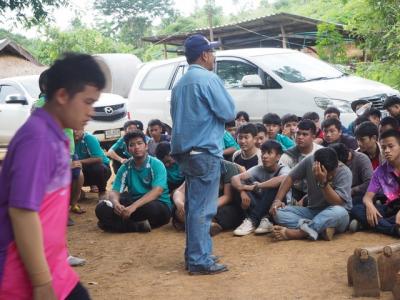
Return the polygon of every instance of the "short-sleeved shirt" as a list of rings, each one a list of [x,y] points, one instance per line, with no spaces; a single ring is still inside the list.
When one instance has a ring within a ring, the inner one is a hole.
[[[346,134],[342,134],[340,138],[336,141],[332,142],[333,143],[341,143],[345,145],[350,149],[355,150],[358,148],[358,144],[355,138],[351,136]],[[332,143],[328,143],[324,140],[322,144],[325,147],[330,146],[328,145]]]
[[[225,130],[224,133],[223,141],[224,143],[224,149],[231,148],[229,147],[234,147],[237,151],[238,149],[239,151],[240,147],[234,138],[229,132]]]
[[[240,169],[238,165],[234,163],[224,160],[223,161],[223,166],[221,176],[221,180],[222,184],[228,184],[231,182],[231,178],[234,176],[239,174],[240,173]]]
[[[166,167],[167,173],[167,179],[168,183],[177,184],[179,184],[183,182],[184,180],[184,176],[181,171],[178,164],[176,163],[174,163],[171,167],[167,168]]]
[[[121,137],[114,143],[110,149],[111,150],[118,154],[120,156],[124,158],[130,158],[131,156],[132,155],[128,152],[126,144],[124,140],[124,137]]]
[[[152,138],[151,137],[148,141],[148,152],[151,156],[155,156],[155,152],[157,147],[160,142],[169,142],[171,140],[170,136],[163,134],[162,134],[159,142],[157,142]]]
[[[155,157],[148,155],[142,166],[140,168],[136,168],[135,162],[133,158],[131,158],[121,166],[118,171],[111,190],[121,193],[127,190],[133,201],[135,201],[139,199],[156,187],[160,187],[164,190],[158,200],[164,203],[170,207],[172,206],[167,183],[167,172],[163,163]]]
[[[32,287],[28,276],[18,252],[14,236],[9,213],[9,208],[15,208],[33,211],[38,213],[42,229],[45,255],[52,277],[52,285],[58,299],[65,299],[80,280],[67,262],[66,229],[70,196],[70,187],[71,177],[68,139],[62,129],[46,111],[40,108],[35,110],[26,122],[17,132],[11,142],[0,173],[0,299],[33,299]]]
[[[81,160],[89,158],[98,157],[102,159],[103,164],[108,165],[110,161],[108,157],[105,154],[99,143],[98,139],[93,135],[87,132],[85,132],[81,140],[77,141],[75,144],[75,153],[78,157],[80,161]]]
[[[372,164],[373,170],[376,170],[381,164],[381,163],[385,161],[385,160],[383,156],[381,151],[380,146],[377,142],[376,144],[377,150],[375,156],[371,158],[367,152],[362,152],[362,153],[366,154],[369,158]],[[358,149],[358,152],[361,152],[360,149]]]
[[[261,150],[259,149],[258,148],[254,155],[248,158],[243,157],[242,152],[241,150],[236,151],[233,155],[232,157],[232,161],[237,164],[244,167],[247,170],[255,166],[263,164],[262,163],[261,154]]]
[[[400,174],[396,174],[395,168],[386,161],[374,171],[372,178],[368,187],[367,192],[377,193],[379,192],[383,192],[387,199],[387,203],[389,203],[399,198],[400,198],[400,187],[399,183],[400,181]]]
[[[283,151],[284,151],[294,146],[295,146],[295,142],[290,138],[282,134],[278,134],[275,136],[275,140],[281,144]]]
[[[307,180],[308,196],[308,208],[323,209],[331,205],[324,197],[322,189],[318,185],[312,170],[314,161],[314,156],[309,156],[302,160],[289,174],[293,181],[300,180],[305,178]],[[343,206],[349,211],[352,207],[351,187],[352,183],[352,174],[349,168],[340,162],[336,170],[335,169],[335,174],[331,182],[329,183],[335,191],[344,202]]]

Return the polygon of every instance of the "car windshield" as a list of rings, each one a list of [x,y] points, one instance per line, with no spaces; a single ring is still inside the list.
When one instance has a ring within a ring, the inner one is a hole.
[[[36,76],[31,76],[33,77],[28,77],[20,78],[19,81],[28,93],[32,98],[38,98],[40,93],[40,91],[38,81],[38,77]]]
[[[324,62],[309,55],[298,52],[299,53],[288,53],[269,55],[256,56],[254,58],[258,63],[265,67],[266,70],[270,70],[284,80],[290,82],[294,83],[320,80],[337,78],[347,75],[341,72],[332,66]]]

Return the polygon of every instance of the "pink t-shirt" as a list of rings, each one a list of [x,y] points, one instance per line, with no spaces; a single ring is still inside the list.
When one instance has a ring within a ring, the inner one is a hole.
[[[67,259],[66,231],[70,193],[70,185],[71,175],[70,170],[68,140],[63,131],[50,115],[42,109],[37,109],[22,127],[18,131],[11,142],[0,175],[0,299],[32,299],[32,286],[17,249],[8,212],[8,208],[19,208],[38,212],[42,226],[45,254],[52,276],[52,284],[58,299],[65,299],[71,292],[78,282],[79,278],[69,265]]]

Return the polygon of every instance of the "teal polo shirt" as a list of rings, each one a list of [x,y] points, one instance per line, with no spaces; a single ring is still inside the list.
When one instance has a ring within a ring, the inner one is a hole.
[[[181,171],[180,170],[179,165],[176,163],[175,163],[169,168],[167,168],[167,178],[168,182],[170,182],[174,184],[177,184],[183,182],[184,178],[184,177]]]
[[[78,157],[79,161],[80,160],[88,158],[97,157],[102,158],[103,164],[108,165],[109,165],[110,160],[109,159],[105,154],[99,143],[98,139],[93,135],[87,132],[85,132],[81,140],[76,142],[75,145],[75,153]]]
[[[233,137],[229,132],[225,130],[224,133],[223,141],[224,143],[224,149],[231,148],[229,147],[234,147],[237,151],[238,149],[239,151],[240,147],[236,141]]]
[[[293,140],[286,136],[281,134],[277,134],[274,139],[282,145],[283,152],[284,151],[294,146],[295,146],[295,142]]]
[[[131,156],[132,155],[128,152],[126,144],[124,140],[124,137],[122,137],[118,139],[117,142],[114,143],[110,149],[117,153],[117,154],[121,156],[121,155],[125,158],[130,158]]]
[[[127,189],[134,202],[139,199],[156,187],[160,187],[164,190],[158,200],[166,204],[171,208],[172,206],[167,183],[167,172],[163,163],[155,157],[148,155],[145,161],[141,167],[137,169],[133,158],[131,158],[120,167],[118,171],[111,190],[121,193]]]

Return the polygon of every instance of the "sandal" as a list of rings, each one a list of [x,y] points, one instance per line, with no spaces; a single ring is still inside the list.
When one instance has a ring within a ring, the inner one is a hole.
[[[274,241],[280,241],[289,240],[286,233],[287,228],[282,226],[278,226],[277,225],[273,226],[272,236]]]
[[[71,206],[70,211],[76,214],[81,214],[86,213],[86,210],[82,209],[78,204],[74,204],[76,205]]]

